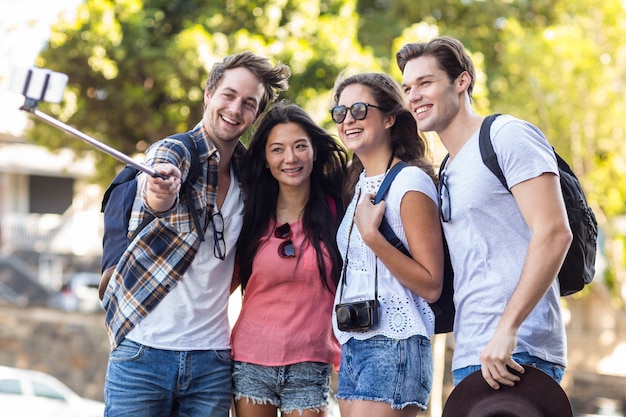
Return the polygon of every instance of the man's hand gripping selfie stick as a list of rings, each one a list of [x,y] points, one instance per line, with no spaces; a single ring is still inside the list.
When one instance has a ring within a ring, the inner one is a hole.
[[[48,115],[37,109],[37,105],[39,101],[57,102],[61,101],[64,89],[67,82],[67,75],[38,68],[32,68],[15,72],[10,85],[11,90],[22,94],[25,98],[24,105],[19,109],[30,113],[49,124],[62,130],[69,134],[73,135],[117,159],[153,177],[167,179],[168,177],[158,172],[153,169],[135,161],[130,157],[119,151]]]

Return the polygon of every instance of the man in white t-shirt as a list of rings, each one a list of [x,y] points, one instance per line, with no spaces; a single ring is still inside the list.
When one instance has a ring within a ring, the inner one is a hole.
[[[188,134],[193,140],[201,164],[200,174],[192,189],[191,201],[179,201],[180,186],[190,172],[191,153],[181,141],[170,138],[163,139],[150,147],[146,156],[146,164],[166,176],[166,180],[141,174],[138,180],[138,190],[129,225],[131,234],[148,211],[157,218],[143,229],[125,251],[112,274],[103,297],[103,304],[106,310],[106,325],[112,348],[109,358],[105,386],[105,416],[195,416],[228,417],[232,397],[228,304],[234,266],[235,246],[242,225],[243,199],[239,185],[239,164],[245,148],[240,139],[271,101],[288,86],[289,68],[281,64],[273,65],[266,59],[247,52],[229,56],[212,67],[205,90],[203,118]],[[199,212],[200,234],[192,219],[191,208]]]
[[[494,121],[490,133],[494,149],[511,192],[507,190],[482,162],[477,138],[483,119],[472,108],[472,90],[475,80],[474,67],[462,44],[454,38],[440,37],[427,42],[406,44],[397,54],[397,63],[403,74],[403,87],[408,103],[421,131],[435,131],[450,154],[440,179],[441,218],[454,270],[454,298],[456,310],[454,327],[455,349],[452,365],[454,385],[479,368],[490,387],[497,389],[502,385],[513,386],[520,378],[510,371],[524,372],[521,364],[537,366],[560,383],[566,364],[566,336],[559,300],[557,275],[571,242],[572,236],[560,189],[557,163],[552,149],[543,135],[523,121],[510,116],[501,116]]]

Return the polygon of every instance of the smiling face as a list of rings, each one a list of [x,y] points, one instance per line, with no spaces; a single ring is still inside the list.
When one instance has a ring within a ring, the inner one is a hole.
[[[278,182],[280,187],[297,187],[310,185],[310,177],[315,159],[315,152],[311,140],[306,132],[299,124],[292,122],[280,123],[273,127],[268,137],[265,148],[265,156],[268,167],[272,175]]]
[[[350,111],[347,112],[345,119],[342,123],[337,124],[338,133],[345,147],[351,151],[362,156],[367,154],[371,154],[389,146],[390,134],[388,129],[393,124],[390,117],[383,114],[380,109],[370,106],[364,119],[360,120],[355,120]],[[379,105],[374,99],[368,87],[360,84],[350,84],[342,91],[337,104],[349,108],[355,103],[360,102],[375,105]]]
[[[245,68],[239,67],[226,70],[221,81],[213,93],[206,91],[204,97],[205,108],[203,118],[203,124],[209,135],[216,144],[236,142],[252,125],[256,117],[260,102],[264,92],[264,88],[260,80],[252,72]]]
[[[461,78],[467,75],[466,71],[451,83],[445,71],[440,68],[435,57],[431,56],[421,56],[407,62],[403,74],[402,88],[406,97],[408,107],[416,120],[420,130],[425,132],[430,131],[440,132],[448,126],[459,112],[461,101],[467,94],[465,89],[461,88],[463,84]]]

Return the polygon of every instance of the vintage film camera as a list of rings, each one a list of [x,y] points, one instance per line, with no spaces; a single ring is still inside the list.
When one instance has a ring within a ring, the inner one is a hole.
[[[366,300],[364,301],[338,304],[335,308],[337,323],[339,330],[344,331],[355,331],[372,329],[377,327],[378,323],[378,300]]]

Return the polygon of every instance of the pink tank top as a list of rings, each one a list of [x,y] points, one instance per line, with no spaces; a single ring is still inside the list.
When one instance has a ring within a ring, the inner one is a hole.
[[[332,311],[335,294],[324,287],[320,278],[314,248],[310,245],[302,246],[303,239],[302,222],[290,224],[291,230],[291,238],[294,243],[296,257],[282,258],[278,255],[278,246],[286,240],[275,237],[273,227],[268,239],[262,243],[253,262],[252,273],[247,285],[239,317],[232,331],[231,341],[234,360],[269,366],[280,366],[307,361],[327,363],[338,367],[340,355],[340,347],[333,333],[332,326]],[[325,255],[327,268],[330,268],[330,259]]]

